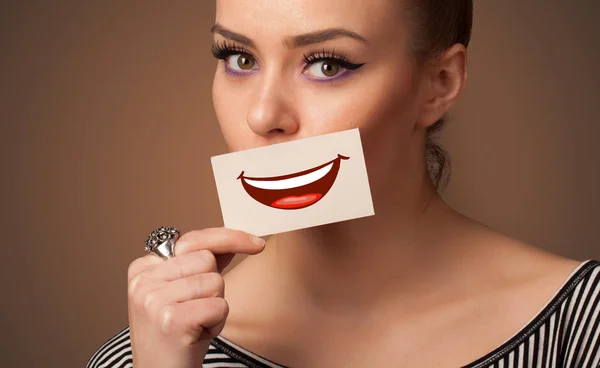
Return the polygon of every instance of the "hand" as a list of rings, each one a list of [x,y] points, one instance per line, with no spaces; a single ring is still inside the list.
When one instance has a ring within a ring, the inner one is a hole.
[[[231,261],[236,253],[255,254],[262,252],[264,248],[264,240],[241,231],[224,228],[208,228],[189,232],[181,236],[175,243],[175,257],[164,260],[155,254],[148,254],[133,261],[128,268],[128,309],[133,362],[135,368],[201,368],[203,361],[212,339],[220,334],[224,326],[230,309],[224,298],[224,283],[221,272]]]

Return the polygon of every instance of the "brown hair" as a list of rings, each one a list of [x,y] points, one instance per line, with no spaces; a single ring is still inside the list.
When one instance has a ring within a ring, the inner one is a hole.
[[[446,49],[457,43],[463,44],[467,48],[470,41],[471,35],[473,12],[473,0],[406,0],[411,5],[407,9],[411,16],[410,21],[413,33],[411,51],[415,58],[416,64],[420,65],[437,56]],[[430,176],[438,191],[443,190],[450,179],[450,158],[442,146],[433,139],[434,134],[440,131],[448,120],[448,116],[446,113],[442,118],[427,128],[426,149],[426,159]]]

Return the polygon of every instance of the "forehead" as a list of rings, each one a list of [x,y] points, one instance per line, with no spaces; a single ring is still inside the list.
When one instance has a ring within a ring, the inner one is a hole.
[[[383,33],[389,33],[400,28],[400,0],[217,0],[216,21],[226,27],[254,38],[275,38],[280,39],[284,36],[305,33],[325,28],[338,27],[349,29],[362,35],[367,39],[376,38]]]

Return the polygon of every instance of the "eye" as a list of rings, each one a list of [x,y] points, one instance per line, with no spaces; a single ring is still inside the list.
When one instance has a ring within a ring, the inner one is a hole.
[[[304,74],[308,74],[316,80],[323,80],[336,79],[341,76],[349,74],[352,71],[362,67],[365,63],[356,63],[349,61],[347,57],[343,54],[338,54],[333,51],[329,52],[329,51],[324,50],[321,52],[313,53],[312,51],[309,55],[304,55],[303,60],[305,64],[303,71]]]
[[[311,74],[311,75],[320,78],[324,78],[333,77],[339,73],[341,68],[340,64],[332,60],[321,60],[323,61],[314,62],[305,70]]]
[[[241,53],[239,54],[233,54],[228,56],[226,61],[229,68],[235,70],[239,70],[244,71],[249,70],[256,69],[257,63],[253,56],[246,53]]]

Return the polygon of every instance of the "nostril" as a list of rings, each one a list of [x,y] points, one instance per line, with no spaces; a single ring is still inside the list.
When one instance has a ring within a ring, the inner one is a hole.
[[[272,129],[271,128],[270,133],[284,133],[284,130],[281,128],[274,128],[276,129]]]

